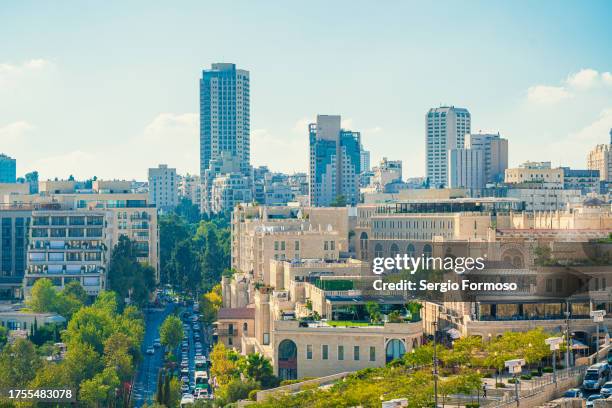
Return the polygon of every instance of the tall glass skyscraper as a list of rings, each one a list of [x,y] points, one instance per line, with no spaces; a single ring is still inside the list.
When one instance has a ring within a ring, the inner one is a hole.
[[[426,115],[426,175],[429,181],[430,186],[436,188],[445,187],[449,187],[448,166],[448,151],[454,149],[460,149],[464,148],[465,135],[471,132],[471,115],[467,109],[450,106],[450,107],[431,108]]]
[[[200,81],[200,171],[202,176],[209,167],[211,160],[215,161],[227,156],[239,162],[241,172],[245,175],[249,173],[250,157],[250,94],[249,71],[237,69],[234,63],[214,63],[209,71],[204,69]]]
[[[16,183],[16,160],[4,154],[0,154],[0,183]]]
[[[310,162],[310,206],[328,206],[341,196],[345,199],[347,204],[356,205],[359,198],[359,176],[361,172],[361,148],[360,133],[341,129],[341,117],[337,115],[318,115],[316,124],[309,124]]]

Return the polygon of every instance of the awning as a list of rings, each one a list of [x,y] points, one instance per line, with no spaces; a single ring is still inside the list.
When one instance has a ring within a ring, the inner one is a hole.
[[[450,328],[446,330],[446,331],[450,338],[454,340],[457,339],[459,339],[461,337],[461,333],[456,329],[452,328]]]

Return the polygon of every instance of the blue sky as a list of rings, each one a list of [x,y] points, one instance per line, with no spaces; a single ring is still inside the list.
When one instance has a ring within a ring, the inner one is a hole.
[[[183,172],[198,172],[198,77],[213,62],[232,62],[251,72],[252,164],[287,172],[307,170],[307,123],[318,114],[342,114],[345,127],[359,131],[375,162],[384,156],[404,160],[404,175],[410,177],[424,174],[424,115],[428,108],[446,103],[469,108],[474,130],[498,131],[509,140],[511,166],[526,160],[551,160],[554,165],[585,166],[586,154],[593,144],[607,142],[612,122],[612,3],[604,1],[473,2],[345,1],[260,1],[209,1],[51,2],[5,1],[0,6],[0,151],[17,158],[19,175],[37,168],[43,178],[60,177],[145,178],[147,168],[164,162]]]

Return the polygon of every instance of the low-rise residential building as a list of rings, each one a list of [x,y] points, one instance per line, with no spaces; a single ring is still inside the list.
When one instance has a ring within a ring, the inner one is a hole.
[[[222,342],[227,348],[241,350],[241,337],[254,337],[254,325],[255,311],[254,307],[244,307],[240,308],[220,308],[217,314],[217,320],[215,323],[215,330],[213,335],[218,342]]]
[[[541,183],[550,183],[563,189],[564,177],[564,170],[561,168],[550,168],[550,162],[534,163],[536,162],[527,162],[517,168],[510,168],[505,170],[505,182],[510,184],[521,183],[530,183],[534,182]]]

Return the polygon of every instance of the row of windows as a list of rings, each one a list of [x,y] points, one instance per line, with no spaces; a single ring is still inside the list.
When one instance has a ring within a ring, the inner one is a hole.
[[[345,359],[345,347],[342,345],[337,345],[337,352],[336,356],[337,360],[341,361]],[[329,360],[329,345],[323,344],[325,345],[321,345],[321,360]],[[360,346],[353,346],[353,353],[352,357],[354,361],[358,361],[361,359],[360,352]],[[313,360],[313,345],[306,345],[306,360]],[[376,348],[373,346],[369,346],[369,361],[376,361]]]

